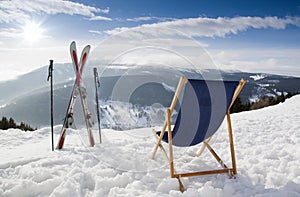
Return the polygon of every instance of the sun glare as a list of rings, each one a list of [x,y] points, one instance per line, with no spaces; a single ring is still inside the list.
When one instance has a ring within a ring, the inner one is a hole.
[[[27,23],[26,24],[23,28],[23,34],[24,40],[30,43],[33,43],[39,41],[42,37],[43,33],[43,29],[40,26],[40,24],[36,23],[32,21]]]

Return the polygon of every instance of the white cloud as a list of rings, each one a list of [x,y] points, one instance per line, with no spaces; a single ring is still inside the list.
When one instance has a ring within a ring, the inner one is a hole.
[[[125,31],[125,32],[108,37],[102,40],[98,47],[94,48],[90,56],[90,61],[97,65],[99,64],[103,65],[120,64],[124,65],[161,66],[169,66],[175,68],[193,68],[197,67],[202,68],[214,68],[212,61],[203,48],[207,46],[207,44],[190,38],[183,34],[173,37],[163,38],[159,36],[159,34],[146,37],[141,36],[137,36],[133,38],[126,38],[126,35],[131,34],[131,31]],[[165,28],[161,28],[160,31],[164,31]],[[92,33],[99,33],[98,30]]]
[[[29,19],[30,17],[30,16],[19,10],[11,10],[3,8],[2,7],[3,2],[0,1],[0,23],[7,23],[15,21],[24,22],[24,21]]]
[[[156,17],[136,17],[134,18],[129,18],[125,20],[135,22],[142,21],[147,21],[156,19]]]
[[[296,76],[300,77],[300,66],[299,68],[300,56],[299,58],[300,51],[299,49],[277,48],[253,48],[243,49],[226,49],[210,50],[209,53],[212,59],[215,63],[220,69],[229,70],[238,70],[252,72],[261,72],[277,74],[286,75]]]
[[[151,16],[147,16],[145,17],[139,17],[131,18],[127,18],[126,21],[134,22],[145,21],[149,21],[153,20],[160,21],[168,21],[175,20],[175,18],[158,17]]]
[[[1,74],[0,76],[2,81],[16,77],[18,75],[26,73],[35,69],[46,65],[49,63],[49,59],[54,59],[55,63],[62,62],[70,62],[68,51],[66,46],[49,48],[21,48],[15,49],[7,48],[7,46],[1,46],[0,49],[1,65],[0,63]]]
[[[43,13],[51,15],[55,14],[82,15],[82,16],[95,17],[95,13],[108,13],[110,8],[101,9],[79,3],[66,0],[46,0],[48,1],[42,0],[2,0],[0,3],[0,23],[7,23],[15,21],[22,23],[27,19],[31,17],[29,13],[34,13],[39,14]]]
[[[300,76],[300,69],[299,65],[300,59],[300,50],[296,48],[280,47],[268,48],[257,47],[249,48],[233,48],[221,47],[217,49],[212,49],[206,44],[182,35],[170,36],[169,38],[165,38],[157,36],[161,32],[168,31],[164,28],[160,28],[156,36],[154,29],[147,35],[135,32],[138,36],[129,38],[125,36],[132,35],[130,29],[121,33],[113,35],[105,40],[94,49],[90,59],[100,62],[103,65],[117,64],[140,65],[144,66],[151,65],[168,65],[173,67],[186,68],[195,67],[199,69],[204,69],[208,68],[213,69],[218,68],[222,70],[236,70],[252,72],[260,72],[284,75]]]
[[[185,66],[184,61],[180,63],[179,58],[185,57],[180,60],[187,60],[197,66],[213,68],[217,67],[221,69],[238,70],[256,72],[261,72],[300,76],[299,57],[300,52],[299,49],[285,48],[263,48],[259,47],[251,49],[238,48],[234,50],[229,48],[216,50],[209,48],[208,43],[199,42],[199,39],[194,40],[193,38],[204,37],[224,37],[251,29],[263,29],[267,28],[279,30],[285,29],[289,25],[300,27],[300,17],[286,17],[282,18],[274,17],[238,17],[228,18],[224,17],[214,18],[200,18],[181,19],[179,20],[149,24],[144,24],[133,28],[125,27],[121,27],[106,31],[104,32],[110,35],[113,42],[108,43],[102,43],[103,46],[101,51],[102,57],[114,61],[116,57],[118,63],[129,64],[150,64],[156,61],[162,64],[178,65],[179,64]],[[161,48],[172,51],[175,53],[162,55]],[[156,51],[144,50],[148,47],[158,47]],[[207,49],[210,55],[204,54]],[[175,58],[174,54],[178,54],[177,59]],[[134,48],[135,53],[131,52]]]
[[[9,42],[3,42],[2,44],[0,39],[0,55],[1,59],[0,68],[0,81],[3,81],[14,78],[18,76],[29,72],[35,69],[39,68],[43,66],[49,65],[49,60],[53,59],[55,64],[58,63],[70,63],[71,61],[69,50],[69,46],[72,40],[60,40],[54,37],[50,37],[41,41],[41,43],[37,45],[29,45],[22,41],[15,42],[14,39],[10,39]],[[92,47],[93,50],[98,43],[99,45],[99,39],[94,40],[92,39],[88,40],[84,39],[76,39],[78,53],[89,43]]]
[[[3,28],[1,29],[0,30],[0,37],[3,38],[15,38],[20,37],[22,33],[20,29],[10,28]]]
[[[165,28],[165,30],[160,32],[161,36],[169,36],[176,35],[180,32],[184,32],[190,36],[197,37],[224,37],[231,34],[237,34],[238,32],[245,31],[250,28],[261,29],[265,28],[282,29],[286,28],[287,25],[291,25],[300,26],[300,17],[287,17],[283,18],[273,17],[236,17],[230,18],[224,17],[212,18],[201,17],[197,18],[180,19],[171,21],[161,22],[150,24],[143,24],[143,25],[131,28],[124,27],[118,28],[111,30],[106,31],[107,34],[112,35],[124,31],[129,30],[133,30],[127,36],[132,36],[154,34],[161,28]]]
[[[90,34],[91,33],[102,35],[103,33],[103,32],[96,30],[89,30]]]
[[[107,17],[101,16],[92,16],[92,17],[88,19],[91,21],[98,21],[100,20],[105,21],[112,21],[112,19]]]
[[[103,13],[108,14],[110,10],[110,8],[108,7],[104,9],[100,9],[101,13]]]

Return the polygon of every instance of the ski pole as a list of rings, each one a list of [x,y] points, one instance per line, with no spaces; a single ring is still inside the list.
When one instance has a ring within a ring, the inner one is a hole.
[[[100,86],[99,78],[97,70],[97,68],[94,68],[94,74],[95,90],[96,108],[97,116],[98,124],[99,134],[100,144],[102,143],[101,134],[100,118],[99,106],[98,95],[98,86]]]
[[[54,136],[53,131],[53,74],[52,76],[53,72],[53,60],[50,60],[50,63],[48,71],[49,75],[48,73],[48,77],[47,80],[48,82],[50,77],[50,94],[51,106],[50,111],[51,109],[51,129],[52,145],[52,151],[54,151],[54,139],[53,134]]]

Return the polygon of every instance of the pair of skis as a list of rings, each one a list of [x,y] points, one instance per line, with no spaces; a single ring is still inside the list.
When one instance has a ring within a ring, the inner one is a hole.
[[[66,135],[67,128],[69,128],[73,122],[73,110],[78,94],[80,97],[82,106],[85,120],[87,129],[90,146],[93,147],[95,143],[94,140],[92,131],[93,123],[94,125],[92,118],[91,113],[88,111],[86,97],[86,90],[81,81],[82,80],[81,76],[90,51],[90,45],[88,45],[83,49],[80,60],[78,63],[77,53],[75,40],[73,41],[70,46],[70,53],[76,75],[76,79],[75,83],[73,87],[72,93],[68,106],[67,112],[64,120],[62,129],[58,144],[57,145],[57,149],[62,149],[63,147]]]

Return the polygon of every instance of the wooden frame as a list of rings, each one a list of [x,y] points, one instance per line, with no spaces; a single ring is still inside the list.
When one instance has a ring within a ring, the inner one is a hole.
[[[177,178],[179,182],[180,191],[184,192],[184,187],[180,179],[182,177],[198,176],[203,175],[215,174],[224,173],[228,173],[230,177],[234,177],[237,173],[233,138],[232,127],[231,123],[230,110],[234,102],[238,96],[243,87],[245,83],[245,79],[241,79],[234,93],[231,103],[227,112],[227,119],[228,131],[230,146],[231,156],[232,168],[229,168],[221,159],[209,144],[210,139],[211,140],[212,136],[205,140],[200,150],[196,156],[200,157],[206,147],[222,167],[223,169],[212,170],[195,172],[181,173],[180,174],[176,173],[174,166],[173,152],[172,143],[172,132],[170,119],[173,111],[183,87],[188,81],[185,77],[181,77],[174,96],[171,104],[169,109],[167,109],[166,119],[165,121],[159,137],[157,136],[155,130],[154,132],[157,142],[156,146],[154,148],[152,155],[152,159],[154,159],[155,155],[159,146],[169,163],[170,168],[170,172],[171,178]],[[168,132],[169,156],[168,155],[161,143],[163,137],[167,128]]]

